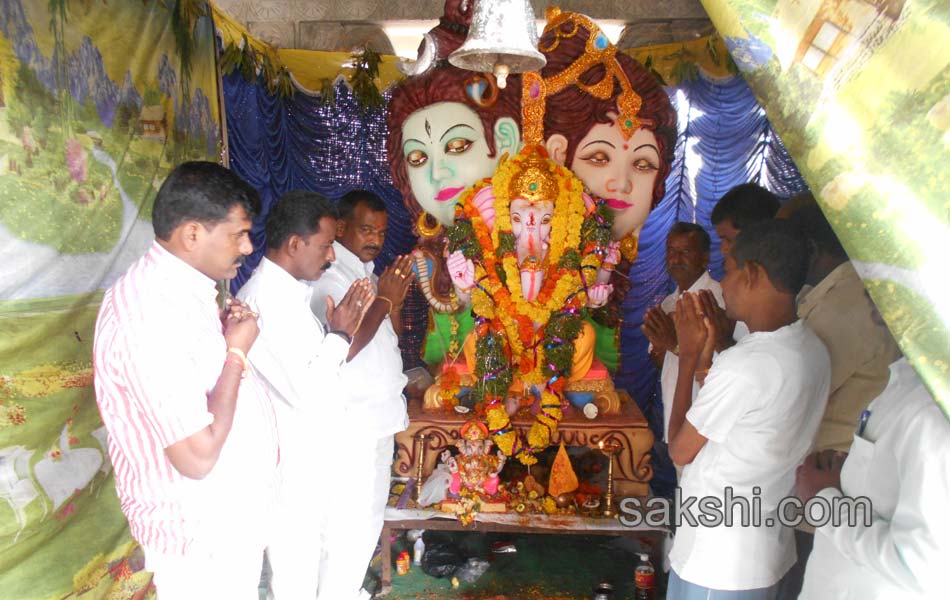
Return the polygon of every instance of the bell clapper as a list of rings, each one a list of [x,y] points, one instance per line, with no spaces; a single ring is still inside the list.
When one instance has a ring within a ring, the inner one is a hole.
[[[508,65],[502,63],[498,63],[494,65],[493,72],[496,78],[497,87],[500,89],[505,89],[507,83],[506,80],[508,75],[510,71]]]

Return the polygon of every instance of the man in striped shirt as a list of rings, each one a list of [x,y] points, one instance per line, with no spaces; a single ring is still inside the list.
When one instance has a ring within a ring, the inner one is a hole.
[[[168,177],[156,196],[152,217],[156,241],[105,294],[97,322],[94,349],[95,388],[100,412],[109,433],[109,452],[114,468],[117,493],[135,539],[141,544],[160,599],[206,598],[257,599],[263,547],[274,505],[278,442],[273,409],[264,389],[247,370],[246,356],[259,333],[255,314],[235,300],[223,315],[216,304],[216,280],[233,278],[244,257],[253,250],[249,237],[251,221],[261,206],[256,192],[236,175],[212,162],[193,162],[181,164]]]

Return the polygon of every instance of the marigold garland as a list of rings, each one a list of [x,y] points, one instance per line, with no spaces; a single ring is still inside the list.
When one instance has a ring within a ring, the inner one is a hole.
[[[447,232],[450,252],[459,250],[475,264],[475,284],[471,291],[472,309],[478,322],[474,395],[482,404],[494,442],[507,456],[515,456],[524,464],[536,463],[535,454],[548,446],[555,435],[561,418],[564,386],[573,364],[574,342],[579,333],[587,299],[586,289],[593,283],[606,251],[611,223],[610,213],[600,203],[589,209],[585,203],[581,184],[569,170],[548,160],[543,148],[530,146],[513,158],[503,161],[491,180],[483,180],[465,192],[457,205],[455,225]],[[536,299],[529,301],[524,297],[511,223],[509,190],[512,180],[531,168],[542,171],[545,185],[555,181],[558,196],[552,199],[554,204],[547,254],[543,264],[544,282]],[[522,438],[512,426],[503,401],[515,375],[526,386],[533,386],[540,394],[540,410],[526,437]],[[471,199],[490,184],[494,195],[494,227],[490,229]]]

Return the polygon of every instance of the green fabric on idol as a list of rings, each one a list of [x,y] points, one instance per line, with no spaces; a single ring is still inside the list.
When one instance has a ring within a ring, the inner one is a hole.
[[[618,329],[605,326],[588,317],[586,320],[593,326],[596,334],[595,353],[595,357],[603,363],[609,372],[615,373],[618,367],[619,361],[619,346],[617,333]]]
[[[456,314],[452,314],[430,311],[430,326],[425,338],[423,350],[423,360],[429,365],[438,365],[447,360],[452,360],[461,355],[461,349],[467,336],[474,328],[474,319],[470,310],[463,310]],[[453,335],[452,331],[453,325],[453,320],[458,323],[458,331]],[[455,348],[450,351],[453,339],[456,341]]]

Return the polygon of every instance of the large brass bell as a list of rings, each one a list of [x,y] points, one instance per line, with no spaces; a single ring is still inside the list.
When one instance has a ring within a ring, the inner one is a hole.
[[[491,72],[496,76],[498,87],[504,88],[507,74],[540,70],[546,63],[546,58],[537,50],[538,40],[537,23],[529,0],[476,0],[472,21],[467,38],[463,45],[449,56],[448,61],[458,68],[481,72]]]

